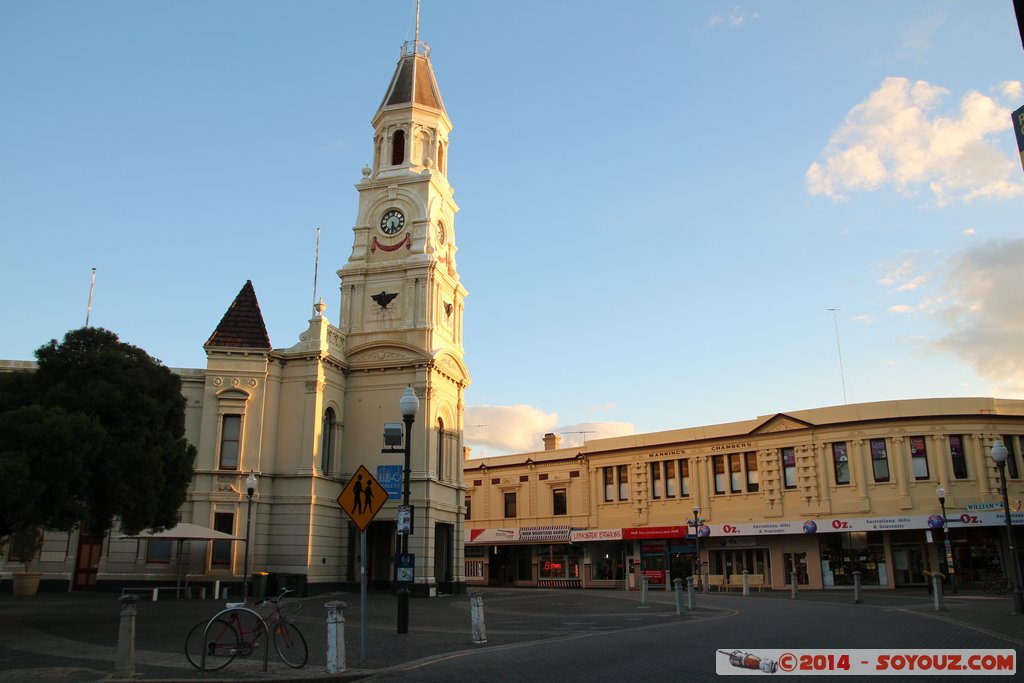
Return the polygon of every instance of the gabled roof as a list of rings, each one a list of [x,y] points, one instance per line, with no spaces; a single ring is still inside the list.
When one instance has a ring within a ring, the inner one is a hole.
[[[272,348],[254,289],[251,281],[247,281],[203,347],[262,349],[269,350]]]
[[[759,419],[759,423],[747,433],[752,434],[760,434],[777,431],[812,428],[816,426],[815,424],[799,418],[794,417],[785,413],[776,413],[776,414]]]
[[[421,40],[404,45],[402,54],[382,102],[381,108],[413,104],[432,108],[447,114],[437,84],[429,58],[429,48]]]

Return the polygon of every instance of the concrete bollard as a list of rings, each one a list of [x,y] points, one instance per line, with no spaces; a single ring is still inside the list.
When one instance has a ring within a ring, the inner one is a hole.
[[[487,641],[484,614],[482,594],[478,592],[469,593],[471,606],[472,640],[474,644],[485,644]]]
[[[133,594],[123,596],[118,600],[121,604],[117,647],[115,657],[115,666],[112,678],[117,679],[130,679],[136,677],[135,664],[135,630],[138,596]]]
[[[333,601],[325,604],[327,611],[327,658],[326,667],[327,673],[340,673],[345,671],[347,667],[344,630],[345,620],[343,610],[347,607],[347,603],[339,601]]]
[[[702,590],[704,594],[709,594],[709,585],[710,581],[709,580],[710,575],[708,572],[704,572],[703,577],[702,586]]]
[[[855,604],[862,604],[862,596],[861,573],[860,571],[853,571],[854,587],[854,600]]]
[[[749,572],[745,568],[742,572],[742,593],[744,597],[749,596],[750,592],[749,577]]]
[[[794,569],[790,574],[791,584],[791,599],[793,600],[797,599],[798,595],[797,573]]]
[[[942,575],[937,572],[932,575],[934,603],[934,611],[945,611],[942,583]]]
[[[676,610],[677,616],[683,616],[683,600],[682,579],[677,578],[673,580],[675,595]]]
[[[694,584],[694,577],[690,575],[687,579],[687,588],[688,610],[692,611],[696,609],[696,594]]]
[[[648,582],[648,577],[645,575],[641,575],[641,607],[647,607]]]
[[[667,592],[673,589],[674,584],[672,579],[670,570],[666,570],[665,577],[665,591]]]

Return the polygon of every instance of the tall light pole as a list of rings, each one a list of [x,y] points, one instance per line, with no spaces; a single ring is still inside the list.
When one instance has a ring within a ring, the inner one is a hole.
[[[405,425],[403,507],[408,511],[410,503],[411,435],[411,431],[419,406],[419,402],[411,386],[407,386],[400,399],[399,406]],[[403,581],[399,587],[398,596],[397,633],[402,634],[408,633],[410,591],[408,581]],[[412,530],[411,528],[401,535],[401,552],[403,556],[408,555],[408,537]]]
[[[696,566],[697,586],[694,587],[700,589],[703,587],[703,576],[700,555],[700,546],[699,533],[701,525],[706,521],[699,516],[700,511],[699,507],[695,506],[692,511],[694,517],[686,522],[692,526],[696,545],[696,555],[695,562]]]
[[[1019,560],[1015,547],[1011,516],[1008,500],[1007,484],[1005,471],[1008,451],[1002,441],[997,440],[993,445],[991,451],[991,457],[995,462],[999,471],[1004,517],[1008,542],[1008,550],[1012,561],[1007,569],[1012,571],[1013,576],[1014,614],[1024,614],[1024,596],[1021,585],[1021,572]]]
[[[257,478],[252,470],[246,478],[246,493],[248,501],[246,526],[244,558],[243,565],[243,588],[242,599],[243,603],[247,601],[249,582],[249,553],[252,503],[257,484]]]
[[[945,500],[946,490],[940,485],[936,490],[936,494],[938,498],[941,508],[944,538],[944,544],[954,594],[958,594],[958,585],[956,573],[955,560],[952,551],[945,506]]]

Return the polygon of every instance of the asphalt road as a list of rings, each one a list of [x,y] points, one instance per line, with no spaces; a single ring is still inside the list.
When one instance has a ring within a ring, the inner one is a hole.
[[[469,596],[462,595],[412,600],[409,634],[396,635],[396,598],[386,593],[370,594],[366,607],[365,658],[360,662],[362,628],[358,594],[306,597],[297,623],[310,645],[310,664],[302,670],[290,670],[271,654],[268,673],[262,673],[260,657],[238,658],[220,672],[203,676],[188,664],[183,653],[185,635],[194,623],[210,618],[222,605],[213,601],[163,599],[138,602],[136,623],[136,672],[145,680],[349,680],[360,678],[375,681],[569,681],[622,680],[642,677],[699,680],[715,679],[719,651],[805,649],[1014,649],[1018,658],[1024,647],[1024,615],[1013,615],[1010,597],[967,594],[946,597],[946,611],[935,611],[930,597],[923,592],[866,591],[863,604],[855,604],[847,591],[804,592],[794,601],[787,592],[699,595],[697,609],[677,616],[674,593],[650,592],[644,605],[638,592],[483,588],[485,644],[473,644]],[[70,593],[18,598],[0,595],[0,681],[107,681],[114,669],[120,606],[117,595]],[[326,601],[344,600],[347,669],[343,675],[326,675]],[[914,680],[970,680],[981,677],[962,674],[953,677],[919,676]]]

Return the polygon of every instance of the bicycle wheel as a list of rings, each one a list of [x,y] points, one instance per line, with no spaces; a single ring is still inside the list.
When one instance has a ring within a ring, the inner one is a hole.
[[[187,636],[185,649],[188,660],[197,669],[208,671],[216,671],[230,663],[241,646],[241,640],[234,626],[227,621],[217,618],[211,624],[207,621],[202,621],[192,628]],[[204,649],[206,654],[205,661],[205,668],[203,668],[203,655]],[[204,643],[204,632],[207,636]]]
[[[307,662],[308,651],[305,639],[297,627],[290,623],[283,621],[279,621],[274,628],[274,643],[281,660],[291,668],[303,668]]]
[[[1009,579],[1002,579],[996,586],[996,591],[1000,594],[1007,593],[1010,589],[1010,584]]]

